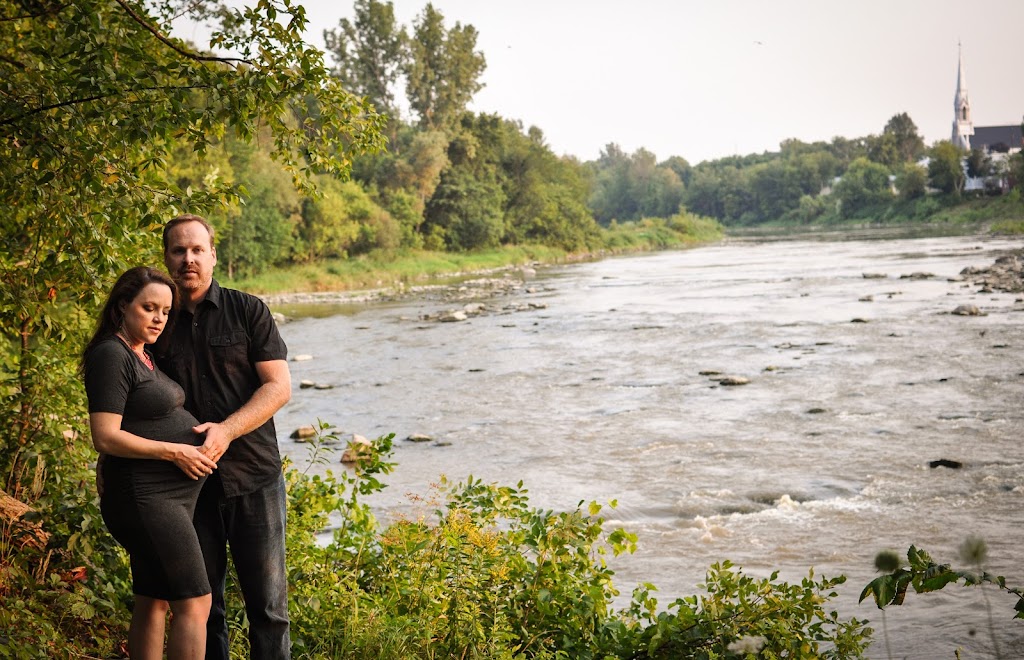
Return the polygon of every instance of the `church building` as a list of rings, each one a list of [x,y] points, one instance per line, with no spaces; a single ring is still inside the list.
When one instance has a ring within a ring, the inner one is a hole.
[[[1024,138],[1021,125],[974,127],[971,117],[971,107],[968,95],[962,48],[959,52],[958,72],[956,90],[954,98],[954,117],[951,140],[954,145],[965,150],[980,149],[989,153],[1014,153],[1024,148]]]

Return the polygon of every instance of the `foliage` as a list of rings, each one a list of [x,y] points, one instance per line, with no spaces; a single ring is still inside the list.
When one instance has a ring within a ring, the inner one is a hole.
[[[728,158],[700,164],[695,167],[685,195],[685,206],[695,212],[715,218],[727,224],[750,225],[776,221],[787,218],[804,221],[810,216],[816,217],[821,214],[811,209],[803,197],[818,198],[832,185],[833,179],[840,170],[840,160],[825,143],[806,144],[795,140],[788,140],[782,143],[779,154],[765,154],[757,158]]]
[[[892,200],[892,194],[888,170],[883,166],[860,157],[852,163],[840,181],[836,184],[833,194],[839,201],[841,214],[845,217],[850,217],[866,208],[887,203]]]
[[[930,186],[944,193],[958,195],[962,192],[966,179],[962,163],[963,156],[962,151],[948,141],[941,141],[932,147],[929,152],[928,176]]]
[[[402,156],[395,156],[392,179],[382,181],[382,186],[387,190],[399,189],[409,191],[414,200],[413,209],[419,219],[410,229],[419,230],[427,202],[433,195],[441,179],[441,173],[449,166],[448,153],[448,140],[444,133],[433,131],[410,131],[405,134],[410,137],[408,143],[401,151]]]
[[[858,657],[869,633],[858,620],[842,621],[821,609],[842,579],[814,581],[810,577],[799,586],[750,578],[725,563],[709,571],[705,596],[679,600],[668,608],[678,613],[657,612],[651,584],[637,590],[629,608],[618,612],[610,606],[616,591],[605,557],[634,551],[638,539],[625,530],[604,530],[603,506],[595,503],[561,512],[531,508],[522,484],[507,488],[471,478],[457,484],[442,478],[433,497],[421,503],[424,511],[380,527],[362,500],[385,486],[376,476],[389,472],[390,435],[363,447],[353,472],[321,477],[289,469],[289,544],[293,649],[296,657],[385,658],[485,657],[490,658],[598,658],[681,657],[722,657],[738,639],[761,637],[767,651],[799,657]],[[322,443],[331,439],[327,424],[319,423],[320,437],[313,445],[314,461],[326,462]],[[235,653],[244,651],[243,634],[235,637]],[[323,540],[324,525],[335,525],[329,541]]]
[[[916,161],[924,152],[924,141],[918,133],[916,125],[906,113],[900,113],[890,118],[885,127],[881,136],[870,136],[867,140],[868,155],[871,161],[884,165],[892,171],[898,170],[901,165]]]
[[[750,207],[751,196],[748,191],[746,174],[732,165],[716,166],[702,163],[695,168],[691,183],[687,191],[685,204],[687,208],[698,214],[716,219],[726,224],[737,223]]]
[[[830,196],[822,195],[817,196],[805,195],[800,198],[798,209],[795,212],[795,218],[802,224],[809,224],[813,223],[832,211],[834,207],[834,203]]]
[[[80,657],[81,649],[89,648],[102,657],[116,656],[122,646],[130,614],[131,582],[127,556],[106,529],[101,517],[93,477],[94,449],[75,432],[63,438],[62,460],[45,462],[45,472],[37,472],[37,477],[45,480],[45,486],[41,483],[33,511],[23,516],[28,521],[42,524],[49,537],[46,547],[40,550],[28,546],[12,526],[0,525],[0,658],[63,658]]]
[[[1009,168],[1015,191],[1024,192],[1024,151],[1021,151],[1013,155],[1010,158]]]
[[[327,258],[341,258],[366,253],[375,248],[391,249],[398,246],[399,230],[397,224],[386,211],[380,208],[359,185],[353,182],[342,182],[325,177],[318,183],[323,194],[317,198],[303,199],[302,217],[298,229],[298,252],[296,260],[315,261]]]
[[[1019,588],[1008,587],[1003,576],[995,576],[979,568],[984,559],[983,545],[976,541],[967,545],[966,550],[976,549],[972,552],[962,552],[963,559],[977,565],[980,570],[953,570],[949,564],[937,564],[926,551],[913,546],[908,549],[906,566],[902,564],[897,556],[895,565],[886,573],[871,581],[861,592],[860,602],[871,596],[880,610],[891,605],[903,605],[910,586],[917,593],[926,593],[940,590],[950,584],[963,581],[964,586],[992,585],[1012,596],[1017,598],[1014,618],[1024,619],[1024,592]]]
[[[982,149],[978,148],[970,149],[966,159],[967,176],[974,178],[979,178],[987,176],[992,173],[993,166],[991,157]]]
[[[941,590],[946,586],[963,580],[964,586],[977,586],[981,587],[988,618],[988,626],[995,658],[1003,657],[995,630],[994,615],[991,603],[985,590],[986,586],[991,585],[1016,598],[1014,619],[1024,619],[1024,590],[1007,586],[1005,578],[988,573],[983,567],[987,557],[987,546],[981,538],[969,537],[960,545],[960,559],[966,563],[973,565],[974,570],[954,571],[949,564],[937,564],[926,551],[911,546],[907,553],[907,566],[894,551],[881,551],[876,557],[875,566],[883,574],[866,585],[860,596],[861,602],[870,596],[881,610],[890,605],[903,605],[910,586],[919,594]]]
[[[892,116],[883,130],[883,135],[891,135],[894,139],[897,152],[902,163],[914,162],[922,156],[925,150],[924,142],[918,131],[917,127],[906,112]]]
[[[651,596],[652,585],[642,585],[634,591],[628,619],[641,627],[635,648],[619,657],[640,658],[679,658],[708,659],[740,656],[778,658],[830,658],[839,659],[861,657],[868,644],[872,630],[858,619],[841,620],[835,611],[825,612],[823,604],[838,594],[833,588],[845,582],[845,577],[814,579],[813,571],[797,585],[777,582],[778,574],[774,572],[768,579],[758,579],[744,574],[726,561],[710,567],[703,588],[708,594],[678,599],[669,605],[667,611],[657,612],[657,600]]]
[[[623,529],[604,529],[603,506],[594,502],[559,512],[530,507],[523,484],[508,488],[471,478],[457,484],[442,478],[432,499],[421,501],[421,513],[380,526],[366,500],[386,486],[380,478],[390,472],[391,434],[367,443],[352,441],[348,448],[357,452],[357,463],[339,473],[309,474],[330,464],[336,436],[327,423],[319,422],[306,469],[286,466],[289,523],[287,535],[293,656],[303,658],[435,658],[439,657],[560,658],[723,657],[738,641],[759,638],[766,651],[798,657],[859,657],[869,631],[855,618],[845,622],[821,609],[843,578],[792,585],[747,577],[726,562],[710,569],[704,595],[680,599],[659,613],[651,584],[639,588],[624,611],[611,607],[617,593],[606,558],[635,551],[637,537]],[[96,519],[88,517],[96,499],[90,483],[68,493],[69,528],[82,524],[75,541],[62,537],[68,553],[43,581],[42,574],[18,576],[0,603],[0,622],[18,622],[0,629],[1,657],[32,658],[118,655],[124,641],[129,586],[125,558]],[[230,577],[226,591],[233,657],[247,655],[246,623],[236,579]],[[96,543],[113,549],[111,565],[66,571],[63,567],[101,549]]]
[[[500,120],[495,116],[476,117],[466,114],[461,123],[461,129],[449,143],[447,153],[449,164],[442,173],[438,185],[425,209],[426,230],[444,238],[447,248],[457,251],[496,247],[504,234],[504,210],[506,199],[501,183],[502,175],[499,161],[503,137]]]
[[[471,25],[462,26],[458,21],[451,29],[444,26],[444,16],[429,2],[414,24],[412,36],[408,43],[408,54],[403,70],[407,83],[408,104],[419,119],[419,125],[424,129],[445,131],[455,126],[473,95],[483,87],[479,79],[486,66],[484,55],[476,50],[477,30]]]
[[[324,34],[327,50],[334,56],[335,64],[333,74],[354,93],[364,97],[380,112],[392,118],[391,126],[395,126],[400,119],[395,98],[398,79],[404,64],[408,38],[405,29],[395,22],[393,2],[378,2],[374,0],[357,0],[354,4],[354,22],[342,17],[337,30],[327,30]]]
[[[597,221],[606,226],[613,220],[624,222],[647,217],[667,217],[678,210],[683,201],[684,185],[677,171],[667,164],[659,165],[654,154],[644,149],[639,149],[631,155],[625,154],[618,145],[613,143],[606,146],[598,160],[590,165],[594,182],[588,203]],[[672,162],[686,174],[686,169],[680,162]]]
[[[637,222],[621,223],[614,222],[602,232],[605,244],[609,249],[620,251],[642,249],[655,249],[676,248],[714,241],[722,237],[722,227],[717,221],[692,214],[684,210],[669,218],[646,218]]]
[[[904,200],[910,200],[917,199],[924,196],[927,191],[927,171],[921,166],[911,163],[905,163],[898,171],[896,178],[895,185],[900,198]]]
[[[58,452],[67,398],[52,395],[76,381],[76,351],[108,282],[131,261],[156,262],[154,235],[162,221],[178,210],[208,210],[239,193],[216,183],[206,190],[178,189],[165,165],[173,145],[187,145],[200,156],[227,129],[243,140],[253,139],[261,126],[270,138],[270,152],[301,185],[313,171],[345,173],[355,153],[380,147],[379,118],[327,75],[320,52],[303,43],[304,11],[287,0],[259,0],[250,8],[232,10],[218,2],[184,3],[177,0],[74,0],[64,3],[6,3],[0,11],[0,193],[7,210],[0,222],[8,247],[0,256],[0,408],[7,423],[0,433],[0,469],[10,493],[21,494],[32,478],[31,456]],[[217,18],[219,27],[210,44],[237,54],[228,58],[207,55],[170,36],[173,17]]]
[[[601,245],[598,226],[585,204],[588,188],[583,168],[573,159],[556,157],[546,145],[541,130],[532,126],[524,132],[520,122],[501,121],[501,148],[498,156],[502,185],[506,197],[504,243],[540,243],[556,246],[569,251],[595,249]]]
[[[224,149],[228,153],[230,172],[237,173],[238,179],[225,177],[223,181],[240,187],[239,203],[217,207],[207,216],[216,228],[218,263],[229,277],[254,274],[272,266],[282,264],[292,258],[295,250],[295,230],[300,211],[300,196],[287,178],[287,173],[271,159],[267,153],[251,145],[229,137],[224,143]],[[201,188],[204,182],[195,182],[194,187]],[[320,175],[315,180],[320,181],[327,177]]]

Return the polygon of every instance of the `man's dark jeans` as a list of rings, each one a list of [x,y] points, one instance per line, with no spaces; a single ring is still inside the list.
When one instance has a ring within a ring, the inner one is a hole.
[[[214,471],[201,492],[194,516],[194,521],[203,551],[213,595],[213,600],[207,628],[207,660],[229,660],[229,643],[225,612],[224,592],[227,567],[227,546],[229,546],[240,584],[249,621],[250,657],[262,660],[287,660],[290,656],[287,571],[285,565],[285,531],[286,501],[283,475],[275,482],[256,492],[225,499],[219,479]]]

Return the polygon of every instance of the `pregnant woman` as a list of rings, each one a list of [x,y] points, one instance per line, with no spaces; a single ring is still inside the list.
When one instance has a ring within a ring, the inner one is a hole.
[[[163,657],[165,624],[168,608],[174,614],[167,642],[167,657],[172,660],[199,659],[205,654],[206,625],[211,603],[211,591],[192,517],[201,485],[217,465],[198,450],[203,439],[191,430],[199,422],[183,408],[184,394],[180,386],[156,368],[145,346],[154,342],[165,329],[177,305],[177,291],[174,282],[160,270],[138,266],[125,272],[116,282],[105,305],[96,332],[84,351],[82,367],[89,404],[90,425],[94,446],[100,454],[97,469],[103,519],[111,534],[129,552],[135,599],[128,641],[130,656],[136,660],[158,659]]]

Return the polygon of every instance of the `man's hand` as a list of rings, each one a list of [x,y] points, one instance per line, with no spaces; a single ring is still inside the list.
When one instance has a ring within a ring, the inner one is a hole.
[[[205,434],[205,440],[203,444],[199,449],[203,454],[216,463],[227,450],[231,442],[234,438],[227,429],[224,424],[209,422],[193,427],[193,431],[198,434]]]
[[[217,468],[216,462],[202,452],[201,448],[183,444],[177,444],[174,448],[174,452],[172,460],[185,474],[193,480],[197,480],[210,474]]]

